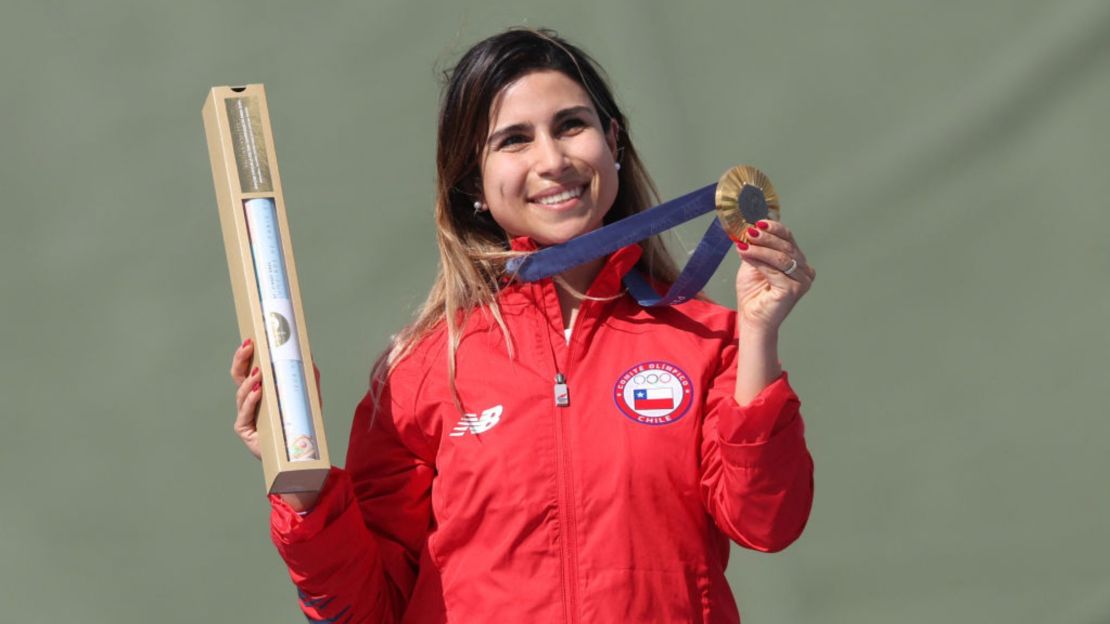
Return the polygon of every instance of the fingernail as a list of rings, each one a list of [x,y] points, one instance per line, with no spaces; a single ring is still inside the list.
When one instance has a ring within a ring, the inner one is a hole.
[[[260,367],[256,367],[252,370],[251,375],[252,376],[257,375],[260,369],[258,368]]]
[[[248,338],[244,340],[241,346],[242,347],[246,347],[249,343],[250,345],[251,340],[252,339]]]
[[[256,382],[253,386],[251,391],[254,392],[258,391],[261,387],[261,382]]]
[[[759,230],[755,229],[756,228],[749,227],[747,231],[750,236],[754,238],[758,237],[760,233]]]
[[[736,245],[738,249],[742,251],[746,251],[749,247],[749,245],[743,242],[736,242]]]
[[[768,222],[764,220],[760,220],[756,225],[756,226],[761,229],[766,230],[770,227],[769,226]]]

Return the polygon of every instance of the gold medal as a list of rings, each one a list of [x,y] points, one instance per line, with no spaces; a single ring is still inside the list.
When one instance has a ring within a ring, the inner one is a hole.
[[[748,237],[747,230],[759,220],[767,219],[777,221],[780,217],[779,197],[769,179],[764,173],[752,166],[742,165],[728,170],[720,179],[717,186],[715,198],[717,216],[725,232],[735,242],[747,242]]]

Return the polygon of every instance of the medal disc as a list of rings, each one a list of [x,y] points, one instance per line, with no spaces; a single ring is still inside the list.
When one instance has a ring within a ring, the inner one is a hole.
[[[764,173],[752,166],[742,165],[728,170],[720,179],[717,185],[715,199],[717,216],[724,230],[733,241],[746,242],[748,237],[747,229],[761,219],[779,220],[780,214],[779,198],[769,179]]]

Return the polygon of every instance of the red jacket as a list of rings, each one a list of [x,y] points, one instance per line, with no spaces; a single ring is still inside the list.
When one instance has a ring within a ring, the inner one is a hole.
[[[509,284],[498,297],[514,343],[515,357],[509,357],[500,329],[486,312],[472,314],[458,351],[457,386],[465,416],[453,405],[446,372],[445,331],[432,334],[388,378],[375,419],[370,395],[357,407],[345,470],[334,469],[314,510],[303,518],[274,497],[271,535],[300,592],[302,609],[313,622],[738,623],[737,607],[724,575],[731,540],[763,552],[783,549],[802,533],[812,501],[812,461],[806,447],[798,400],[783,374],[746,407],[733,401],[737,344],[735,312],[701,300],[663,308],[642,309],[631,297],[584,302],[567,345],[555,288],[549,279],[531,284]],[[641,251],[635,244],[612,255],[587,294],[604,298],[620,291],[622,275],[636,263]],[[569,405],[556,406],[556,375],[564,376]]]

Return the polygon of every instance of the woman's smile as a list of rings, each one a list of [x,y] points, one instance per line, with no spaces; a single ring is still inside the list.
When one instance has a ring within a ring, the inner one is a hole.
[[[589,185],[573,186],[564,186],[560,185],[545,190],[530,197],[529,201],[533,203],[539,204],[548,209],[561,210],[566,210],[572,208],[579,202],[577,201],[586,190]]]

